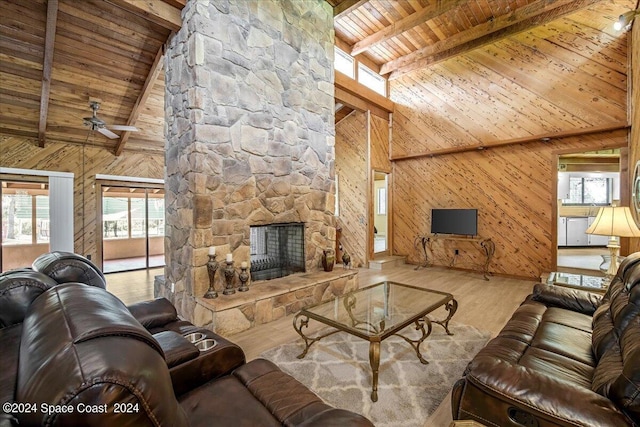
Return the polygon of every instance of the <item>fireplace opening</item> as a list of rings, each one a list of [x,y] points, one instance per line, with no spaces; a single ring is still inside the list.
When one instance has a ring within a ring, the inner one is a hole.
[[[296,272],[305,272],[304,235],[304,223],[288,223],[250,227],[251,275],[252,281],[273,279],[287,276]]]

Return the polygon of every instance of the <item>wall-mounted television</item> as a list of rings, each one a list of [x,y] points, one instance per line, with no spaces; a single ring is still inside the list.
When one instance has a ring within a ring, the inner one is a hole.
[[[474,236],[477,235],[477,209],[432,209],[431,222],[431,234],[448,234]]]

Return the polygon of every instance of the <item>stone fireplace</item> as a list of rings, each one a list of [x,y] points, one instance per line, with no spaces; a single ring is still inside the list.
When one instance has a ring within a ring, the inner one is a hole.
[[[323,0],[280,1],[212,0],[206,2],[189,0],[183,10],[183,27],[170,41],[165,55],[166,189],[167,235],[165,241],[165,285],[155,292],[170,299],[184,318],[193,321],[198,303],[209,287],[206,264],[210,247],[216,247],[217,260],[223,265],[226,254],[231,254],[236,268],[244,261],[253,267],[251,244],[252,226],[292,223],[302,224],[303,254],[303,272],[320,272],[323,250],[335,247],[334,195],[335,191],[334,160],[333,14],[330,5]],[[206,323],[214,329],[216,321],[208,316],[195,323]],[[215,285],[219,291],[223,286],[223,275],[218,273]]]

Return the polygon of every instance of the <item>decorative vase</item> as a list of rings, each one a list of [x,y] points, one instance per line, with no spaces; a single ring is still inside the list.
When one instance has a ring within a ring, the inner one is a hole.
[[[348,252],[344,251],[343,256],[342,254],[343,268],[347,268],[350,267],[351,259],[350,254],[349,256]]]
[[[323,250],[322,263],[322,264],[324,271],[328,272],[332,271],[334,266],[335,260],[335,251],[332,249],[325,249],[327,250]]]

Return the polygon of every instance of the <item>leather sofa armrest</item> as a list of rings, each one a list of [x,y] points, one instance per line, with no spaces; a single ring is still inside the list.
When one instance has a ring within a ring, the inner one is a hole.
[[[171,322],[178,320],[178,315],[174,306],[165,298],[158,298],[156,299],[132,304],[127,307],[132,315],[147,329],[158,328],[163,326]]]
[[[509,362],[495,355],[477,355],[472,362],[466,380],[481,390],[487,395],[521,409],[527,412],[535,414],[538,418],[551,420],[566,419],[568,423],[583,425],[597,425],[603,427],[612,427],[629,425],[629,420],[614,404],[611,400],[585,387],[580,387],[557,379],[551,376],[538,373],[534,370]],[[475,402],[476,405],[483,405],[483,402]]]
[[[602,296],[598,294],[579,289],[575,289],[561,286],[541,284],[536,284],[533,290],[532,299],[548,306],[558,307],[585,314],[591,316],[601,303]]]

